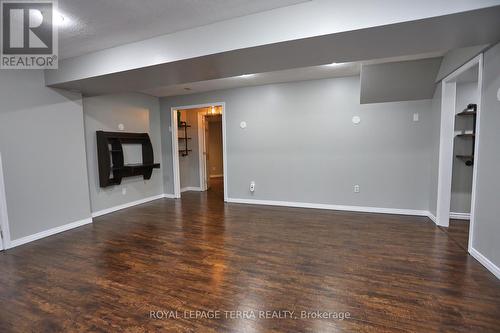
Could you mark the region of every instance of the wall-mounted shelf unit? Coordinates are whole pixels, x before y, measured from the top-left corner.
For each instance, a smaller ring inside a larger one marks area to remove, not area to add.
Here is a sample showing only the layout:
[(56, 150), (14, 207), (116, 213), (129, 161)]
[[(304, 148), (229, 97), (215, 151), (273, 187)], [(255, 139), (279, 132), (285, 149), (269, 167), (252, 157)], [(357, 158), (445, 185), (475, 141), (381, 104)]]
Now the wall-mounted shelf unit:
[[(96, 131), (97, 141), (98, 164), (100, 187), (106, 187), (121, 184), (122, 178), (142, 175), (145, 180), (151, 179), (153, 168), (160, 168), (160, 163), (154, 163), (153, 149), (148, 133), (142, 133), (110, 132), (100, 131)], [(124, 164), (123, 144), (138, 144), (142, 145), (142, 164)]]
[(184, 134), (184, 136), (182, 137), (178, 137), (179, 140), (183, 140), (184, 142), (184, 149), (180, 149), (179, 152), (183, 157), (188, 156), (189, 154), (192, 150), (188, 148), (188, 141), (192, 139), (189, 136), (188, 138), (187, 128), (192, 127), (182, 120), (179, 124), (180, 133)]
[(458, 138), (462, 138), (466, 139), (468, 138), (472, 139), (472, 153), (469, 155), (459, 154), (461, 155), (456, 155), (456, 158), (461, 159), (468, 166), (472, 166), (474, 162), (475, 144), (476, 116), (477, 118), (477, 104), (469, 104), (466, 109), (461, 112), (456, 114), (457, 117), (473, 117), (473, 126), (472, 133), (462, 133), (457, 135)]

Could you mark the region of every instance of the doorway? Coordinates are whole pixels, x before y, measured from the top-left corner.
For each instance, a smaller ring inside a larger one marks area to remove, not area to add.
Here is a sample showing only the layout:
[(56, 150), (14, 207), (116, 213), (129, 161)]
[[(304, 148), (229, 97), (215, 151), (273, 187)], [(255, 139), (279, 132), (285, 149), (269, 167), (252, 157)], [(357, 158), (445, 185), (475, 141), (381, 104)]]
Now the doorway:
[(3, 174), (2, 156), (0, 152), (0, 232), (1, 230), (0, 237), (0, 251), (10, 248), (10, 233), (8, 221), (7, 206), (6, 201), (5, 186)]
[(445, 78), (442, 83), (442, 99), (440, 145), (438, 191), (436, 223), (440, 226), (446, 228), (451, 238), (460, 246), (469, 252), (472, 246), (475, 200), (475, 186), (477, 174), (478, 146), (480, 125), (481, 105), (482, 64), (482, 55), (479, 55)]
[(225, 119), (225, 103), (215, 103), (213, 104), (173, 107), (171, 111), (172, 144), (173, 156), (174, 192), (175, 198), (180, 198), (182, 193), (195, 191), (211, 193), (217, 190), (227, 202), (227, 173), (226, 150)]
[(198, 130), (199, 140), (200, 181), (203, 185), (203, 190), (222, 190), (223, 186), (224, 171), (223, 160), (222, 117), (222, 107), (211, 106), (206, 112), (198, 112), (199, 126)]

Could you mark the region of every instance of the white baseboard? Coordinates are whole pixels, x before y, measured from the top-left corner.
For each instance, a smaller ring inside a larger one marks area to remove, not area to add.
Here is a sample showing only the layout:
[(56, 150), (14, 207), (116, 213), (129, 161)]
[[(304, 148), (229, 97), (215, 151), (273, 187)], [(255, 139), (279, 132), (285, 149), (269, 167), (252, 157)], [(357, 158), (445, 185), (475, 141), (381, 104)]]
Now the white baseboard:
[[(78, 221), (54, 228), (47, 230), (28, 236), (18, 239), (9, 241), (9, 244), (5, 244), (7, 249), (13, 248), (33, 241), (53, 235), (62, 232), (82, 226), (87, 224), (92, 223), (92, 218), (88, 218), (83, 220)], [(96, 212), (92, 213), (92, 217), (95, 217), (107, 214), (116, 211), (162, 198), (175, 198), (174, 194), (163, 194), (151, 197), (150, 197), (132, 202)]]
[(175, 194), (163, 194), (163, 197), (166, 198), (174, 199), (178, 197), (175, 196)]
[(485, 267), (499, 279), (500, 279), (500, 268), (497, 266), (482, 254), (478, 251), (472, 247), (470, 247), (470, 249), (469, 253)]
[(11, 240), (9, 248), (13, 248), (27, 243), (59, 233), (82, 226), (88, 224), (92, 223), (92, 218), (88, 218), (82, 220), (71, 223), (40, 232), (35, 234), (20, 238), (15, 240)]
[(329, 210), (360, 212), (374, 213), (391, 214), (401, 215), (422, 216), (429, 217), (430, 212), (423, 210), (397, 209), (393, 208), (366, 207), (358, 206), (336, 205), (324, 204), (308, 203), (298, 202), (278, 201), (247, 199), (228, 198), (226, 202), (235, 203), (261, 205), (280, 206), (302, 208), (322, 209)]
[(181, 194), (182, 192), (191, 191), (201, 191), (203, 190), (199, 187), (183, 187), (185, 188), (181, 188)]
[(146, 203), (152, 201), (167, 197), (167, 194), (161, 194), (155, 196), (149, 197), (135, 201), (116, 206), (102, 210), (94, 212), (92, 212), (92, 217), (96, 217), (104, 215), (120, 210), (132, 207), (138, 205)]
[(450, 212), (450, 219), (465, 220), (470, 220), (470, 213), (462, 213)]
[(210, 175), (210, 178), (222, 178), (223, 176), (223, 174), (218, 174), (214, 175)]
[(436, 224), (437, 224), (437, 218), (430, 212), (428, 212), (427, 216), (430, 220)]

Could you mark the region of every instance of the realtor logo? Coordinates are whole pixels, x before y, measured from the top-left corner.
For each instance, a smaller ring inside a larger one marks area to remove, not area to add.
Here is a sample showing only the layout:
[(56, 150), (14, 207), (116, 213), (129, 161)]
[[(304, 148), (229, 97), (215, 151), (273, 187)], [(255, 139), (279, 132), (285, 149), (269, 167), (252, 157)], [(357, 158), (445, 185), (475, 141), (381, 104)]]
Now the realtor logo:
[(24, 1), (1, 1), (2, 39), (1, 68), (5, 69), (9, 68), (20, 69), (52, 69), (57, 68), (57, 30), (54, 24), (54, 1)]

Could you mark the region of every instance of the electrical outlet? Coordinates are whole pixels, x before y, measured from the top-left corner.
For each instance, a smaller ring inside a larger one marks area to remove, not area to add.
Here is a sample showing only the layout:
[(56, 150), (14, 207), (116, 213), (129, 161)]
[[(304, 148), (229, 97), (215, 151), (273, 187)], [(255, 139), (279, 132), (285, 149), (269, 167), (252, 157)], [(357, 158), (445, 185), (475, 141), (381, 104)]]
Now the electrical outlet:
[(118, 128), (120, 131), (124, 131), (125, 129), (125, 128), (124, 124), (120, 123), (119, 125), (118, 123)]
[(414, 122), (418, 122), (419, 120), (419, 113), (414, 113), (413, 116), (413, 120)]
[(255, 190), (255, 183), (253, 180), (250, 184), (250, 192), (254, 192)]
[(126, 195), (127, 194), (127, 190), (124, 186), (121, 191), (122, 195)]
[(359, 193), (360, 191), (360, 186), (358, 185), (354, 185), (354, 193)]

